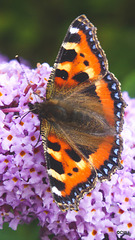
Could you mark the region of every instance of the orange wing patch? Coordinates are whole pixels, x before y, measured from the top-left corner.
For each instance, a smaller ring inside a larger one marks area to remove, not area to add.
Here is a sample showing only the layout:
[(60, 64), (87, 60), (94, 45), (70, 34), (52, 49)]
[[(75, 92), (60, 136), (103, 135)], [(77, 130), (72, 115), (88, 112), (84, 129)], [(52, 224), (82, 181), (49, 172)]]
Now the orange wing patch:
[(114, 101), (111, 96), (111, 92), (108, 88), (108, 83), (106, 82), (102, 79), (102, 80), (95, 82), (96, 90), (96, 92), (99, 97), (102, 104), (103, 112), (108, 122), (113, 126), (114, 126), (115, 122), (114, 105)]
[(114, 137), (112, 136), (108, 136), (104, 138), (104, 140), (99, 146), (98, 151), (97, 149), (96, 153), (90, 155), (90, 160), (95, 168), (98, 169), (103, 165), (104, 165), (104, 161), (107, 159), (109, 159), (109, 155), (112, 148), (112, 145), (114, 141)]

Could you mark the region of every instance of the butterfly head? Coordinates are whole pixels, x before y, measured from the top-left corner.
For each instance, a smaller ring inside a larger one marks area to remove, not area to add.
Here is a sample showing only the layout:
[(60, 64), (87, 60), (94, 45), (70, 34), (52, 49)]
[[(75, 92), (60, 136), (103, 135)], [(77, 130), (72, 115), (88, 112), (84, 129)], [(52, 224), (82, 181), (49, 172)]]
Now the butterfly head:
[(29, 101), (28, 106), (29, 108), (32, 113), (39, 114), (40, 108), (40, 103), (37, 102), (33, 104), (30, 102)]
[(65, 116), (66, 114), (66, 110), (61, 106), (59, 106), (58, 102), (55, 98), (54, 100), (48, 100), (38, 103), (40, 102), (35, 102), (34, 104), (30, 103), (28, 104), (30, 111), (31, 112), (38, 115), (39, 119), (42, 120), (40, 119), (45, 119), (49, 121), (50, 122), (55, 122), (56, 118), (58, 120), (64, 119), (63, 120), (67, 117)]
[(48, 106), (47, 102), (43, 101), (45, 102), (35, 102), (34, 104), (30, 102), (29, 101), (28, 106), (30, 110), (30, 112), (31, 112), (38, 115), (39, 119), (41, 120), (43, 118), (47, 119), (49, 109), (48, 111), (48, 109), (47, 104)]

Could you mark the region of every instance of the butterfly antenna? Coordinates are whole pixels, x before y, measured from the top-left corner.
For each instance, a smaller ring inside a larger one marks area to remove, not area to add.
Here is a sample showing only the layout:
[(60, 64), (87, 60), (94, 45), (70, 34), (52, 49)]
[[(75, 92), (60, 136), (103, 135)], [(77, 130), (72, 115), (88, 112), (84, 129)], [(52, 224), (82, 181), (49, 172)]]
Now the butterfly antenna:
[(30, 110), (24, 114), (23, 115), (20, 120), (20, 123), (25, 116), (26, 118), (26, 114), (27, 116), (30, 112), (31, 114), (31, 110)]
[[(18, 55), (16, 55), (15, 58), (20, 65), (21, 68), (23, 73), (24, 74), (28, 84), (32, 89), (32, 87), (31, 83), (30, 83), (25, 71), (22, 64), (20, 59)], [(45, 100), (45, 97), (42, 97), (37, 93), (33, 91), (33, 94), (37, 95), (40, 99)]]
[(20, 66), (22, 70), (23, 75), (24, 74), (28, 84), (28, 85), (32, 86), (31, 85), (29, 81), (25, 71), (22, 64), (20, 59), (18, 55), (16, 55), (15, 58), (20, 65)]

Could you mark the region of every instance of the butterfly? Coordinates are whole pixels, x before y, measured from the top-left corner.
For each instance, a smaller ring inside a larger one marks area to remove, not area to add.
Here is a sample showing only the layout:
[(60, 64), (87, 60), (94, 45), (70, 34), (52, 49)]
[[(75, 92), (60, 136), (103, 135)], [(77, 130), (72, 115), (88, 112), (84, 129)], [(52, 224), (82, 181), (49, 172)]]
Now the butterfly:
[(57, 205), (62, 211), (71, 210), (79, 210), (79, 203), (85, 194), (90, 192), (95, 186), (97, 181), (109, 180), (115, 170), (122, 167), (120, 162), (122, 149), (122, 141), (121, 134), (123, 123), (123, 118), (125, 103), (122, 97), (119, 82), (113, 74), (109, 72), (107, 59), (105, 54), (101, 47), (96, 34), (96, 29), (93, 24), (89, 21), (85, 15), (81, 15), (72, 22), (68, 30), (64, 40), (61, 46), (48, 81), (46, 92), (46, 98), (43, 102), (29, 103), (30, 111), (38, 115), (41, 124), (41, 133), (45, 157), (47, 164), (47, 170), (53, 197)]

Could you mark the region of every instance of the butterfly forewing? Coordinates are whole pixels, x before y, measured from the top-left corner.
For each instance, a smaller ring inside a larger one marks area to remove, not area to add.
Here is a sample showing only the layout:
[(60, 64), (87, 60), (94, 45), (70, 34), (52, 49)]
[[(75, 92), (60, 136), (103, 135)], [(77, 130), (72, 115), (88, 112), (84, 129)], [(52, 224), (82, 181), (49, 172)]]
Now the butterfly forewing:
[[(87, 19), (85, 15), (81, 15), (73, 21), (68, 30), (65, 38), (60, 49), (54, 65), (54, 68), (50, 77), (51, 86), (54, 82), (55, 87), (60, 89), (64, 87), (67, 88), (72, 88), (79, 84), (88, 80), (91, 82), (102, 78), (106, 73), (108, 69), (108, 63), (104, 52), (101, 47), (96, 35), (96, 29), (92, 23)], [(50, 89), (51, 88), (48, 84), (47, 97), (48, 99), (52, 92)]]

